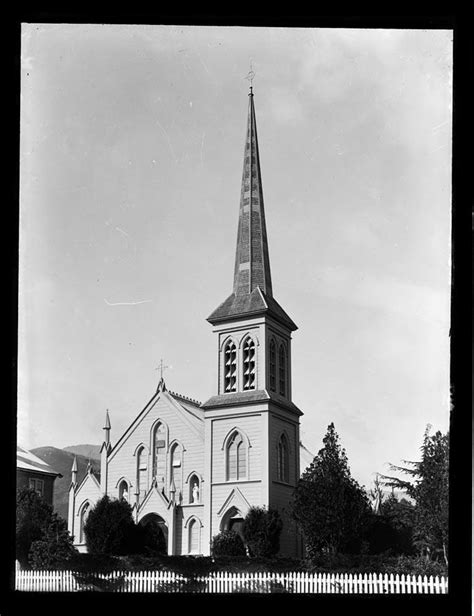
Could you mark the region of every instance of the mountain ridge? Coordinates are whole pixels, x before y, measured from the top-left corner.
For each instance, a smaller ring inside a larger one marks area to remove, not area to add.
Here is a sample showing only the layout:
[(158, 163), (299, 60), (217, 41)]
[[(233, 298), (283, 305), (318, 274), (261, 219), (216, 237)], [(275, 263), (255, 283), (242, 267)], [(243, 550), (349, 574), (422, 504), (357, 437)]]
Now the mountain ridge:
[[(30, 451), (48, 464), (56, 471), (62, 474), (62, 477), (57, 477), (54, 483), (53, 502), (53, 507), (59, 516), (67, 520), (68, 514), (69, 489), (71, 484), (72, 476), (71, 470), (75, 456), (77, 464), (77, 482), (80, 483), (86, 475), (88, 465), (90, 461), (93, 473), (98, 477), (100, 474), (100, 461), (97, 457), (93, 457), (88, 455), (82, 455), (74, 450), (76, 446), (61, 449), (51, 446), (44, 446), (31, 449)], [(91, 445), (87, 447), (96, 447), (100, 450), (98, 446)], [(79, 449), (84, 445), (78, 445)], [(74, 449), (70, 452), (68, 449)]]

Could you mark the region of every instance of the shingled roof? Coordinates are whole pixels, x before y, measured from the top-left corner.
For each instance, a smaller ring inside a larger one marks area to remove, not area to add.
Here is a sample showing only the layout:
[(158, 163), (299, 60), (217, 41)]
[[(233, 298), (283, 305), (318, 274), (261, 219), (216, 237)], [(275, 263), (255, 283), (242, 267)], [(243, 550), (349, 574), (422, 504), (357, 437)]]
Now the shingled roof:
[(249, 294), (241, 295), (232, 294), (206, 319), (212, 324), (232, 319), (248, 317), (263, 313), (271, 316), (285, 325), (293, 331), (297, 329), (296, 325), (274, 298), (263, 293), (258, 286), (254, 291)]
[(213, 396), (200, 406), (204, 409), (209, 409), (217, 407), (221, 408), (227, 406), (238, 406), (260, 402), (273, 401), (274, 403), (299, 416), (303, 414), (299, 408), (292, 402), (280, 396), (275, 392), (263, 389), (259, 390), (255, 390), (242, 392), (227, 393)]
[(250, 90), (246, 141), (245, 145), (237, 241), (234, 274), (233, 293), (206, 319), (212, 324), (223, 321), (264, 313), (269, 314), (294, 331), (298, 328), (273, 297), (264, 208), (263, 192), (260, 165), (255, 112), (252, 89)]

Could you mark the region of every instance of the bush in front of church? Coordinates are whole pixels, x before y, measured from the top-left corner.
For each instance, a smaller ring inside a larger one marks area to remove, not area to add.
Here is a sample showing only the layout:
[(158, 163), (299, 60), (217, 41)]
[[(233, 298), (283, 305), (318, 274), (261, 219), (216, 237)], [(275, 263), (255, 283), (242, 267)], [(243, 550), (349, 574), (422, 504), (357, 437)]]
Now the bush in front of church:
[(235, 531), (226, 530), (213, 537), (211, 545), (211, 552), (214, 557), (237, 556), (246, 556), (246, 552), (245, 547), (241, 538)]
[(282, 529), (282, 521), (279, 513), (276, 509), (253, 506), (249, 510), (244, 520), (242, 527), (242, 533), (247, 546), (252, 557), (263, 558), (271, 558), (279, 552), (280, 536)]
[(133, 552), (136, 539), (136, 527), (133, 519), (131, 505), (125, 500), (110, 499), (106, 494), (96, 504), (91, 511), (84, 526), (87, 549), (92, 554), (124, 555)]
[(67, 529), (67, 522), (55, 513), (52, 508), (35, 490), (27, 488), (17, 491), (16, 528), (16, 556), (22, 567), (37, 569), (52, 568), (59, 562), (66, 561), (74, 556), (77, 552), (73, 545), (72, 539)]

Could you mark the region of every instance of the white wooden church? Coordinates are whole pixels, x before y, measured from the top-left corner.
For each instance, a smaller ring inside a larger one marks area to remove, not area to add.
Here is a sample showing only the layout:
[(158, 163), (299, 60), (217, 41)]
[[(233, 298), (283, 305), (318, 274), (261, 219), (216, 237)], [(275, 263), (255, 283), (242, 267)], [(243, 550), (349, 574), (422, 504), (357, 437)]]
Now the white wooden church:
[(203, 404), (168, 390), (162, 377), (154, 395), (118, 440), (112, 445), (110, 434), (111, 427), (108, 412), (105, 424), (105, 439), (102, 446), (100, 480), (90, 470), (81, 483), (77, 484), (77, 469), (74, 464), (69, 495), (68, 527), (77, 548), (85, 552), (84, 524), (90, 510), (103, 494), (130, 501), (137, 524), (158, 524), (166, 539), (169, 555), (209, 555), (212, 537), (225, 529), (238, 530), (251, 505), (277, 508), (284, 522), (280, 542), (280, 554), (299, 557), (303, 546), (290, 515), (290, 504), (293, 490), (300, 475), (300, 447), (299, 424), (302, 413), (292, 401), (291, 364), (291, 333), (298, 328), (273, 297), (265, 220), (253, 93), (250, 87), (247, 133), (245, 147), (233, 288), (232, 293), (208, 318), (218, 341), (217, 352), (218, 392)]

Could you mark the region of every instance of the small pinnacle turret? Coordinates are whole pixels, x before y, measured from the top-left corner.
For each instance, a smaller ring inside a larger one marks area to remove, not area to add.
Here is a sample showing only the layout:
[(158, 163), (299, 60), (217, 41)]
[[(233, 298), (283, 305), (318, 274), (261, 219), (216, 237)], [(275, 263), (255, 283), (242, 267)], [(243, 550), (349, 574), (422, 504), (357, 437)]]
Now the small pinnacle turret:
[(78, 484), (77, 483), (77, 473), (78, 469), (77, 464), (77, 458), (78, 457), (74, 456), (73, 465), (72, 464), (71, 475), (71, 483), (74, 485)]
[(111, 426), (109, 414), (108, 410), (107, 408), (106, 413), (105, 425), (103, 429), (105, 430), (105, 444), (108, 446), (110, 443), (110, 432)]

